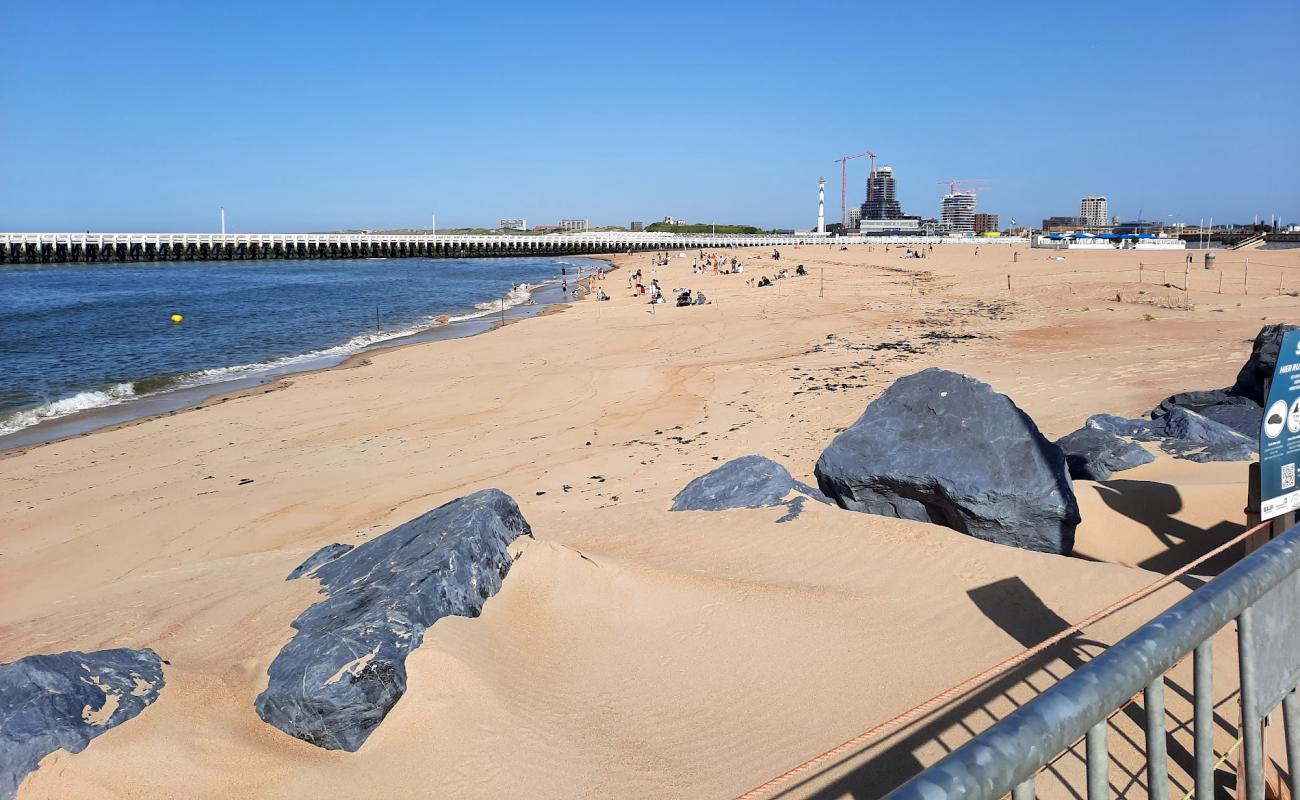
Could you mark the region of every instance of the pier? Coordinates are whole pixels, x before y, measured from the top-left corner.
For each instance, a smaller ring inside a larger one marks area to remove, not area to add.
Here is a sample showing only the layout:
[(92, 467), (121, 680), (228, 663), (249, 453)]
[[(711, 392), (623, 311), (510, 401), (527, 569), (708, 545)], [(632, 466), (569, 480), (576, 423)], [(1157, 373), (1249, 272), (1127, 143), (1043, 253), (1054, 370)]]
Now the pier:
[(804, 244), (888, 244), (917, 246), (930, 243), (1029, 244), (1023, 238), (937, 237), (829, 237), (823, 234), (768, 235), (758, 234), (681, 234), (646, 232), (592, 232), (538, 235), (424, 235), (357, 233), (86, 233), (0, 233), (0, 264), (146, 262), (229, 260), (390, 258), (453, 258), (575, 255), (645, 251), (729, 248), (734, 247), (789, 247)]

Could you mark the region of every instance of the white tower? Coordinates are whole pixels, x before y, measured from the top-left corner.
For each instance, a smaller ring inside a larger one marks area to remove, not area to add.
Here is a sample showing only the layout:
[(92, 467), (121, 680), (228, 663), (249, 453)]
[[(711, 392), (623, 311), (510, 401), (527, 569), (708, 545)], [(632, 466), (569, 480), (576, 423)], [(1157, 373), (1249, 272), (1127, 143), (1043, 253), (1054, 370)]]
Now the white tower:
[(817, 234), (825, 233), (824, 200), (824, 189), (826, 182), (824, 178), (819, 178), (819, 198), (817, 224)]

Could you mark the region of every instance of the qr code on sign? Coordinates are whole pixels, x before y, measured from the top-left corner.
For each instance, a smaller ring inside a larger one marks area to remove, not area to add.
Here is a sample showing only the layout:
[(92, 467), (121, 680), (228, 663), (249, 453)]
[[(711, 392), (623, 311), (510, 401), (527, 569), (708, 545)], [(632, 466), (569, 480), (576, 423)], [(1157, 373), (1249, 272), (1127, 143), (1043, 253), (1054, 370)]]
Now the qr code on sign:
[(1296, 483), (1295, 466), (1294, 462), (1281, 466), (1281, 489), (1294, 489)]

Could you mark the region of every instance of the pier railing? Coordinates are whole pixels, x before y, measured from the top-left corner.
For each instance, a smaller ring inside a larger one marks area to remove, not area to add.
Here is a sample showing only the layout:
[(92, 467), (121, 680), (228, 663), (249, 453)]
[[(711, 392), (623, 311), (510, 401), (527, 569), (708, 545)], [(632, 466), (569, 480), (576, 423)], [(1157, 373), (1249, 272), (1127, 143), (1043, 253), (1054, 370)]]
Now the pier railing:
[(746, 247), (788, 247), (807, 245), (909, 244), (913, 246), (936, 243), (1023, 244), (1028, 240), (1011, 238), (991, 239), (976, 237), (831, 237), (824, 234), (681, 234), (650, 232), (608, 232), (591, 231), (562, 234), (435, 234), (329, 233), (128, 233), (66, 232), (0, 233), (0, 263), (34, 263), (290, 259), (337, 258), (448, 258), (617, 253), (631, 251), (677, 250)]
[(1235, 619), (1240, 681), (1241, 733), (1244, 755), (1237, 796), (1249, 800), (1265, 800), (1264, 721), (1279, 704), (1283, 707), (1285, 744), (1291, 797), (1300, 797), (1300, 591), (1300, 526), (1296, 526), (1258, 549), (1130, 635), (888, 795), (886, 800), (997, 800), (1010, 792), (1015, 800), (1035, 798), (1035, 776), (1057, 756), (1086, 740), (1087, 800), (1109, 797), (1108, 719), (1138, 693), (1144, 697), (1147, 790), (1151, 799), (1167, 799), (1169, 783), (1164, 704), (1165, 673), (1190, 653), (1193, 657), (1194, 797), (1213, 799), (1216, 756), (1213, 747), (1213, 636)]

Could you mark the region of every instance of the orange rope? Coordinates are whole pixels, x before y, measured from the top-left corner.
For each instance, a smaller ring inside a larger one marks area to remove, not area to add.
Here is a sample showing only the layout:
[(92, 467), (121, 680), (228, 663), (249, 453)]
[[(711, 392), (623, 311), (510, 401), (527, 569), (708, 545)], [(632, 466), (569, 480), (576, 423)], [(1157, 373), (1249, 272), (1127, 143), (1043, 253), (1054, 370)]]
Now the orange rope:
[(1262, 522), (1167, 575), (1100, 610), (1048, 639), (977, 674), (915, 706), (792, 768), (738, 796), (735, 800), (754, 800), (764, 795), (836, 757), (861, 746), (886, 732), (919, 718), (939, 706), (981, 684), (1008, 671), (1085, 628), (1170, 584), (1204, 562), (1246, 539), (1268, 526), (1270, 522)]

